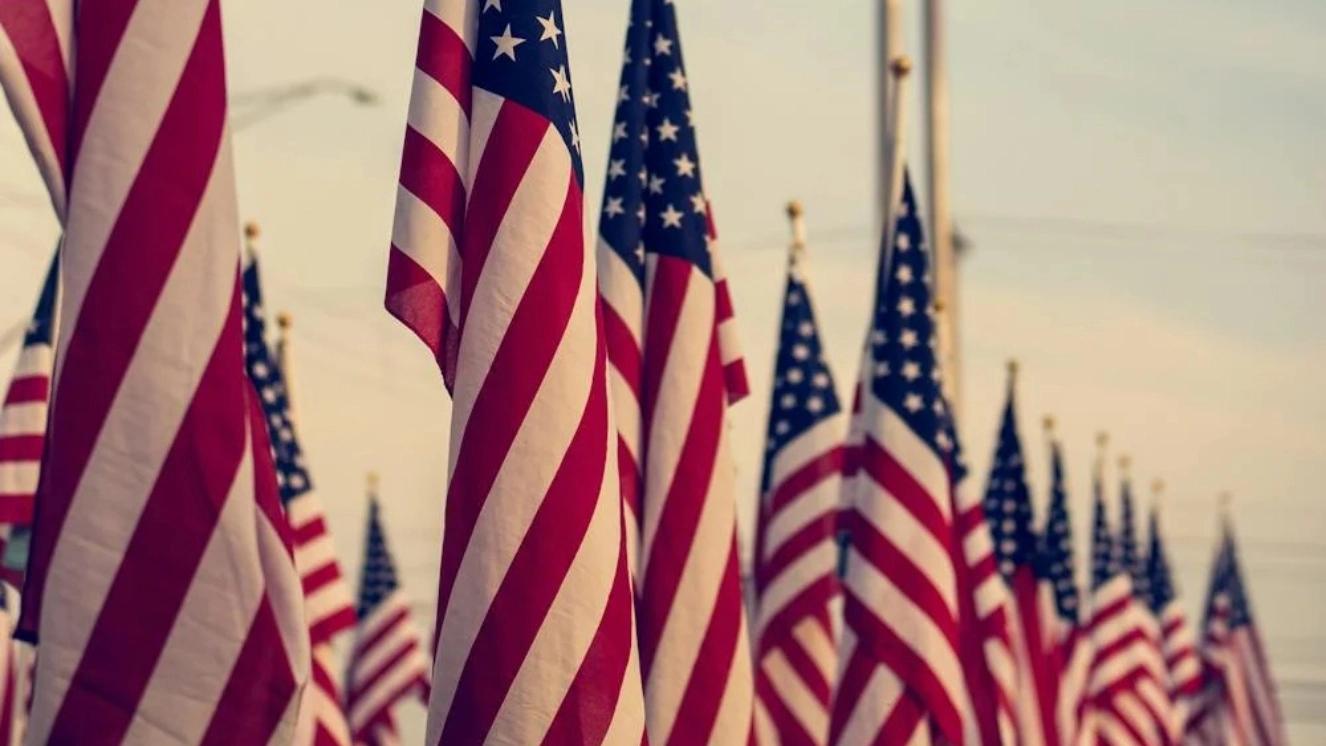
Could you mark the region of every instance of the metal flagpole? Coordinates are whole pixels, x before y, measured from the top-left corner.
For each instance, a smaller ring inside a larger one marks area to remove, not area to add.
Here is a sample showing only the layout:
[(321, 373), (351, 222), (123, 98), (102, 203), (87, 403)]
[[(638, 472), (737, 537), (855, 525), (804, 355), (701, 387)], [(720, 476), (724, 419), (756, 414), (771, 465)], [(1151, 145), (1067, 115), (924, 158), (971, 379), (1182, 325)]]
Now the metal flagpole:
[(888, 227), (887, 217), (893, 207), (889, 201), (893, 170), (892, 158), (895, 147), (892, 132), (892, 109), (896, 99), (894, 74), (890, 66), (902, 54), (903, 40), (901, 21), (900, 0), (880, 0), (877, 9), (877, 42), (879, 50), (877, 84), (877, 128), (879, 139), (877, 143), (878, 169), (876, 176), (876, 190), (877, 198), (875, 216), (879, 223), (874, 235), (881, 235)]
[(937, 303), (944, 311), (939, 318), (939, 340), (946, 395), (957, 417), (961, 420), (962, 394), (957, 267), (949, 197), (949, 113), (943, 9), (943, 0), (927, 0), (924, 16), (927, 144), (928, 223), (935, 260), (934, 273)]

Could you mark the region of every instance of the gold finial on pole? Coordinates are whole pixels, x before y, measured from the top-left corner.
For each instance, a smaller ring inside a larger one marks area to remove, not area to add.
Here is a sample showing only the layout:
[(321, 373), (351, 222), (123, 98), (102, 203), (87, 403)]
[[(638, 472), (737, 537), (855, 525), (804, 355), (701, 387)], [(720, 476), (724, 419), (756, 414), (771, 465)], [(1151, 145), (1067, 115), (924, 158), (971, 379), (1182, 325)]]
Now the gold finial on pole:
[(1019, 364), (1017, 358), (1010, 358), (1006, 364), (1007, 369), (1010, 379), (1016, 379), (1019, 369)]
[(1095, 465), (1095, 479), (1103, 483), (1106, 461), (1106, 455), (1109, 438), (1108, 433), (1101, 431), (1096, 434), (1097, 455)]
[(1131, 465), (1131, 458), (1126, 454), (1118, 456), (1118, 466), (1123, 477), (1127, 479), (1129, 468)]
[(794, 263), (804, 251), (806, 246), (806, 238), (803, 207), (799, 201), (793, 200), (787, 204), (786, 209), (790, 224), (792, 239), (790, 250)]
[(292, 324), (292, 315), (286, 311), (281, 311), (276, 316), (276, 323), (278, 331), (275, 347), (276, 363), (281, 373), (285, 389), (288, 409), (292, 420), (295, 418), (296, 412), (295, 402), (293, 398), (292, 363), (289, 349), (290, 335)]
[(889, 69), (895, 78), (902, 78), (907, 76), (910, 72), (912, 68), (912, 62), (909, 56), (905, 55), (899, 55), (890, 62)]
[(379, 480), (378, 472), (371, 470), (367, 473), (366, 481), (368, 494), (375, 497), (378, 490)]
[(1047, 415), (1044, 416), (1042, 421), (1043, 427), (1047, 434), (1053, 435), (1055, 428), (1055, 419), (1053, 415)]
[(244, 227), (244, 237), (251, 242), (260, 236), (260, 229), (258, 223), (255, 221), (248, 221)]

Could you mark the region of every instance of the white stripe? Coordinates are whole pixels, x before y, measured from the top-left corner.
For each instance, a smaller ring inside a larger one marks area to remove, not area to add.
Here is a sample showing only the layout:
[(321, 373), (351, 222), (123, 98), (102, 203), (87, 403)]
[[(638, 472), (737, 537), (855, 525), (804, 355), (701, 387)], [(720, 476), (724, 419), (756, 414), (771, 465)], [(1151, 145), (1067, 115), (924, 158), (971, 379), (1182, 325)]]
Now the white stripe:
[(833, 641), (819, 622), (812, 618), (807, 618), (793, 628), (793, 636), (816, 666), (826, 682), (832, 683), (835, 672), (836, 653)]
[(45, 434), (48, 407), (46, 402), (15, 403), (4, 407), (0, 414), (0, 436)]
[[(422, 639), (409, 614), (409, 606), (403, 592), (398, 590), (382, 602), (370, 617), (371, 627), (366, 626), (363, 632), (357, 635), (355, 649), (349, 673), (348, 686), (352, 689), (361, 685), (394, 655), (411, 642), (419, 643), (422, 651)], [(361, 647), (360, 643), (374, 637), (379, 638), (367, 648)], [(402, 610), (408, 612), (404, 617), (391, 621)]]
[(63, 217), (65, 202), (65, 185), (63, 175), (34, 92), (28, 81), (24, 67), (18, 57), (17, 52), (4, 28), (0, 25), (0, 86), (4, 89), (15, 117), (21, 128), (44, 181), (58, 217)]
[(353, 730), (361, 728), (380, 710), (385, 706), (390, 706), (401, 688), (406, 686), (416, 679), (427, 670), (427, 660), (422, 650), (416, 649), (394, 666), (357, 699), (347, 716)]
[(812, 737), (814, 742), (822, 742), (827, 735), (828, 729), (828, 714), (823, 703), (807, 687), (805, 683), (780, 650), (773, 650), (763, 658), (761, 665), (779, 699), (797, 721), (803, 730)]
[(1114, 715), (1104, 710), (1098, 710), (1093, 713), (1093, 720), (1100, 733), (1106, 737), (1104, 741), (1112, 746), (1145, 746), (1136, 741), (1123, 726), (1119, 724)]
[(920, 574), (928, 581), (944, 603), (946, 610), (955, 620), (958, 614), (957, 581), (951, 554), (939, 541), (898, 499), (875, 483), (872, 478), (866, 477), (867, 483), (858, 493), (858, 509), (861, 515), (870, 521), (871, 525), (915, 565)]
[[(70, 504), (61, 535), (54, 548), (46, 582), (47, 602), (60, 613), (44, 613), (41, 620), (43, 687), (39, 688), (34, 706), (34, 729), (45, 735), (92, 630), (166, 456), (214, 350), (232, 300), (238, 267), (238, 244), (234, 235), (237, 223), (222, 218), (235, 215), (228, 148), (223, 145), (197, 213), (123, 377)], [(133, 15), (124, 45), (135, 47), (134, 25), (152, 14), (155, 0), (150, 0)], [(83, 178), (95, 178), (81, 166)], [(233, 245), (233, 250), (214, 249)]]
[(757, 628), (763, 631), (776, 615), (780, 613), (788, 603), (792, 602), (807, 587), (807, 578), (818, 578), (824, 576), (824, 568), (829, 568), (831, 573), (837, 558), (837, 545), (831, 541), (818, 542), (812, 549), (803, 553), (795, 560), (766, 587), (759, 600), (759, 617)]
[[(838, 498), (841, 493), (841, 479), (835, 474), (823, 479), (812, 488), (801, 493), (792, 501), (773, 514), (765, 525), (764, 541), (762, 552), (764, 561), (768, 561), (789, 539), (810, 524), (826, 520), (832, 521), (837, 518)], [(823, 540), (833, 543), (833, 531)], [(827, 565), (830, 571), (835, 565), (835, 560), (830, 560)]]
[(473, 57), (475, 47), (475, 41), (479, 12), (479, 4), (473, 0), (426, 0), (424, 9), (452, 28), (462, 38)]
[(778, 746), (780, 742), (777, 729), (769, 713), (762, 700), (758, 696), (754, 703), (754, 725), (756, 744), (760, 746)]
[(868, 388), (865, 392), (869, 400), (865, 409), (873, 421), (870, 426), (870, 431), (881, 445), (901, 464), (928, 495), (932, 496), (946, 520), (952, 521), (953, 513), (949, 494), (951, 488), (947, 469), (936, 453), (912, 431), (909, 425), (883, 402), (877, 399)]
[(11, 380), (35, 376), (46, 378), (50, 376), (52, 361), (52, 347), (46, 343), (23, 347), (15, 364), (15, 369)]
[(40, 471), (40, 461), (32, 460), (17, 462), (0, 462), (0, 494), (31, 495), (35, 493), (38, 484)]
[(750, 657), (750, 642), (743, 614), (738, 631), (733, 658), (710, 736), (711, 743), (744, 744), (748, 739), (753, 713), (754, 686), (752, 663)]
[(775, 455), (770, 472), (770, 483), (773, 487), (772, 492), (790, 476), (811, 461), (819, 458), (832, 448), (843, 443), (847, 421), (847, 413), (839, 412), (813, 425), (809, 429), (786, 444)]
[(641, 286), (633, 270), (617, 252), (599, 236), (596, 250), (599, 272), (599, 291), (605, 302), (614, 309), (630, 332), (638, 348), (642, 337), (643, 312), (644, 302)]
[(874, 742), (879, 731), (888, 716), (894, 709), (903, 695), (902, 683), (893, 672), (883, 666), (877, 666), (871, 674), (866, 685), (854, 706), (837, 742), (841, 746), (866, 746)]

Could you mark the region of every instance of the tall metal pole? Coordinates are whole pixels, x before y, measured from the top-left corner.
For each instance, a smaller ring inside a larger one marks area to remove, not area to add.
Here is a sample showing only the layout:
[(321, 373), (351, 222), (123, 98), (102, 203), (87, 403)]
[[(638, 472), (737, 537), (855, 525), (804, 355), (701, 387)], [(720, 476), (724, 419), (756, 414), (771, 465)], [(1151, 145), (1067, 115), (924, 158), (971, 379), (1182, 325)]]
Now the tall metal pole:
[(930, 236), (935, 258), (935, 281), (937, 298), (941, 360), (944, 373), (945, 392), (956, 414), (960, 417), (962, 401), (961, 373), (961, 345), (957, 266), (949, 196), (949, 109), (943, 0), (926, 0), (923, 21), (923, 33), (925, 40), (925, 74), (927, 149), (927, 175)]
[(885, 221), (891, 208), (889, 202), (894, 169), (892, 162), (896, 146), (893, 140), (892, 107), (897, 98), (894, 91), (896, 81), (890, 66), (903, 52), (903, 37), (901, 23), (900, 0), (879, 0), (877, 7), (877, 43), (878, 47), (877, 68), (877, 147), (876, 204), (875, 217), (877, 224), (874, 235), (881, 235), (888, 227)]

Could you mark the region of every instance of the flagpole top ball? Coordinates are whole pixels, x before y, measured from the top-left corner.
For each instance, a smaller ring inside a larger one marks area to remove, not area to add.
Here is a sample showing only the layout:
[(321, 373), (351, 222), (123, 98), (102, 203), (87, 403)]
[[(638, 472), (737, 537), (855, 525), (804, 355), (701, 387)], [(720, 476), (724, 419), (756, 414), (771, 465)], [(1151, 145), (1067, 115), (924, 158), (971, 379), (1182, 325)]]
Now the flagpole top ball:
[(379, 474), (375, 471), (368, 471), (366, 480), (369, 493), (376, 493), (379, 482)]
[(244, 236), (247, 240), (252, 241), (259, 237), (260, 231), (258, 224), (254, 221), (250, 221), (244, 225)]
[(1010, 377), (1016, 377), (1019, 369), (1018, 360), (1010, 358), (1006, 363), (1008, 374), (1009, 372)]
[(934, 299), (932, 306), (936, 313), (941, 313), (945, 310), (945, 306), (943, 301), (939, 299)]
[(899, 78), (904, 77), (909, 74), (912, 68), (911, 58), (905, 55), (900, 55), (892, 60), (889, 67), (894, 76)]
[(1048, 432), (1053, 432), (1055, 425), (1055, 418), (1051, 415), (1046, 415), (1043, 419), (1043, 425), (1044, 429)]
[(290, 313), (285, 311), (283, 311), (277, 314), (276, 320), (277, 326), (283, 331), (288, 330), (292, 325), (292, 317)]
[(803, 208), (800, 202), (796, 200), (792, 200), (787, 203), (786, 210), (788, 217), (794, 219), (799, 218), (803, 213)]

